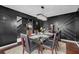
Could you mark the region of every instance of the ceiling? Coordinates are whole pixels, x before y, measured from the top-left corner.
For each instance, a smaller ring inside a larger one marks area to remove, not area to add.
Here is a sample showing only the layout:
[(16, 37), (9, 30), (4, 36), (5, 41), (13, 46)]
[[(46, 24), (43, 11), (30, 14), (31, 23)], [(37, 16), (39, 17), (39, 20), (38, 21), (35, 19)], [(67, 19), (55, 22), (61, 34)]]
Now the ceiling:
[(46, 16), (49, 17), (59, 15), (73, 12), (77, 11), (77, 10), (79, 7), (79, 5), (42, 5), (46, 8), (43, 10), (41, 9), (41, 5), (3, 5), (6, 7), (19, 11), (29, 15), (37, 17), (36, 16), (36, 14), (42, 13)]

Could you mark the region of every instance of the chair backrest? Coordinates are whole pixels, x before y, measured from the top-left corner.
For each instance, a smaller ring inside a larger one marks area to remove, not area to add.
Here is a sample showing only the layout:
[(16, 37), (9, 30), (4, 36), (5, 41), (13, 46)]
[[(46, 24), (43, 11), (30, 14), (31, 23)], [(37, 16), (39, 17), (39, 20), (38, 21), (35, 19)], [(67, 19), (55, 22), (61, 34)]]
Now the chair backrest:
[(56, 45), (57, 46), (58, 41), (57, 34), (58, 33), (55, 33), (53, 39), (53, 45), (52, 45), (54, 49)]
[(61, 31), (59, 31), (58, 34), (58, 40), (61, 41)]
[(28, 53), (30, 53), (30, 42), (27, 35), (26, 34), (22, 34), (21, 32), (20, 36), (22, 41), (22, 44), (25, 48)]

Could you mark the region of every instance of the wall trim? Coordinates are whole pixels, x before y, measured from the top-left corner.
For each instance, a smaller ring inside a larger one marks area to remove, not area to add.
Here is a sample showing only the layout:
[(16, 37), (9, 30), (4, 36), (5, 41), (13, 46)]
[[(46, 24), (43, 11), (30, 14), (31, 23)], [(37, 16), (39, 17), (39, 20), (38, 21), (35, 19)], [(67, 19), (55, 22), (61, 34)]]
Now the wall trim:
[(72, 43), (76, 44), (79, 48), (79, 42), (70, 40), (62, 39), (60, 40), (62, 41)]
[(61, 39), (61, 41), (73, 43), (76, 43), (76, 41), (69, 40), (65, 39)]

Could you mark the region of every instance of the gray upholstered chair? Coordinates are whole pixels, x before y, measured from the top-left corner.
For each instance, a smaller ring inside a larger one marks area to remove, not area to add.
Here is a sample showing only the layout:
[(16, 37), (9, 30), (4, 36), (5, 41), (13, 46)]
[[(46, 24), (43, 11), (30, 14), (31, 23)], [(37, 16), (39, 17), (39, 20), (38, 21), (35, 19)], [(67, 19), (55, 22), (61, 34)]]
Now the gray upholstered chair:
[(25, 50), (26, 51), (30, 54), (32, 52), (37, 48), (37, 44), (33, 42), (32, 43), (32, 39), (31, 41), (28, 36), (26, 34), (22, 34), (22, 32), (20, 35), (22, 43), (23, 49), (23, 55)]
[(43, 41), (43, 45), (44, 49), (48, 49), (52, 51), (52, 54), (55, 49), (55, 53), (57, 53), (58, 43), (58, 39), (56, 34), (54, 34), (54, 36), (52, 40), (49, 40), (49, 39), (44, 42)]

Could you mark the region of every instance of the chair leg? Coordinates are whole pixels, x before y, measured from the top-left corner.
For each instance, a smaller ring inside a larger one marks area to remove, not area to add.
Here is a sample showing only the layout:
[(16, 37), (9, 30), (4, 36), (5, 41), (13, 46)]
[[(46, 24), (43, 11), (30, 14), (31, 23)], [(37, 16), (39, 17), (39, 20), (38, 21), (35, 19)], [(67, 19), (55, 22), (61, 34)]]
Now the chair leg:
[(55, 53), (57, 54), (58, 47), (55, 48)]
[(57, 43), (57, 47), (56, 47), (58, 51), (59, 47), (59, 43)]
[(38, 47), (38, 53), (40, 54), (42, 52), (41, 49), (41, 44), (39, 44)]
[(42, 45), (40, 49), (42, 54), (43, 54), (43, 48)]
[(59, 47), (59, 43), (57, 42), (58, 47)]
[(38, 47), (38, 54), (40, 54), (40, 47)]
[(57, 55), (57, 50), (55, 48), (55, 52)]
[(38, 51), (39, 55), (41, 53), (43, 53), (43, 49), (42, 44), (39, 44), (38, 47)]
[(24, 53), (24, 46), (23, 48), (23, 55)]
[(52, 47), (51, 51), (52, 49), (52, 55), (54, 50)]
[(5, 52), (4, 51), (0, 51), (0, 54), (5, 54)]
[(52, 49), (52, 53), (53, 55), (53, 51)]

